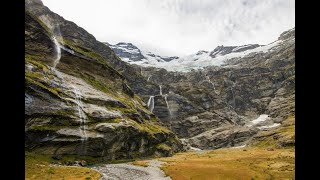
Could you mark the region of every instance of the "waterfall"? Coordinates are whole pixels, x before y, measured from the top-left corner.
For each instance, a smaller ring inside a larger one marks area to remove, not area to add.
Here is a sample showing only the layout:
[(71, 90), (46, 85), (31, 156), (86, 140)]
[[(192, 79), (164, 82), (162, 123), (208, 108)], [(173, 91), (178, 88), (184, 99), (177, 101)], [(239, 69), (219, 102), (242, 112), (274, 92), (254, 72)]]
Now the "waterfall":
[(150, 75), (147, 80), (148, 81), (149, 81), (152, 75)]
[(170, 129), (172, 129), (171, 125), (172, 126), (171, 122), (171, 118), (172, 114), (168, 103), (167, 98), (168, 95), (166, 94), (164, 97), (166, 104), (169, 114), (169, 123)]
[(168, 111), (169, 111), (170, 119), (171, 117), (171, 113), (169, 105), (167, 99), (167, 93), (164, 97)]
[(59, 43), (57, 39), (59, 37), (60, 42), (63, 42), (63, 39), (61, 33), (59, 24), (54, 24), (54, 23), (51, 18), (47, 15), (41, 15), (40, 17), (39, 15), (39, 20), (43, 23), (49, 28), (53, 35), (52, 37), (51, 37), (54, 43), (56, 55), (53, 64), (53, 69), (55, 69), (55, 68), (59, 62), (61, 57), (61, 50), (62, 46)]
[(159, 85), (160, 91), (160, 95), (162, 95), (162, 87), (163, 86)]
[(233, 103), (233, 109), (237, 108), (235, 106), (235, 100), (234, 93), (232, 85), (231, 88), (230, 88), (232, 93)]
[(214, 91), (216, 90), (215, 87), (214, 83), (213, 83), (207, 75), (205, 75), (205, 76), (207, 80), (213, 87)]
[(150, 97), (147, 104), (150, 111), (153, 112), (154, 106), (154, 96), (150, 96)]
[(53, 36), (53, 40), (55, 45), (56, 57), (53, 64), (53, 67), (54, 69), (59, 62), (61, 57), (61, 47), (55, 36)]
[(78, 113), (80, 120), (80, 126), (79, 128), (81, 136), (81, 145), (82, 149), (84, 152), (84, 154), (86, 150), (85, 145), (86, 140), (87, 142), (88, 137), (86, 131), (88, 129), (87, 122), (87, 118), (82, 109), (83, 109), (83, 107), (81, 97), (82, 95), (79, 89), (77, 89), (74, 85), (73, 87), (73, 91), (75, 95), (75, 100), (77, 105)]
[(74, 55), (75, 55), (74, 51), (65, 47), (61, 45), (60, 44), (60, 48)]
[(55, 45), (56, 57), (53, 64), (53, 68), (55, 69), (55, 68), (60, 61), (61, 57), (61, 50), (62, 46), (60, 44), (57, 39), (57, 37), (61, 37), (61, 39), (59, 40), (63, 41), (61, 34), (60, 27), (57, 23), (54, 27), (56, 27), (53, 30), (53, 32), (54, 36), (52, 38)]

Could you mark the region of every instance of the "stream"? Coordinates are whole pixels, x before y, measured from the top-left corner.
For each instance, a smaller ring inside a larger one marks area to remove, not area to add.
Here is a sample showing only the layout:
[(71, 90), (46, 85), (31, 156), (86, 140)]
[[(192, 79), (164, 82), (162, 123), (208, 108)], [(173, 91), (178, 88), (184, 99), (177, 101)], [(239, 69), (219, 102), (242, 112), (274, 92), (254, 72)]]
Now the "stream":
[(102, 180), (171, 180), (171, 178), (165, 175), (165, 174), (160, 168), (160, 167), (163, 162), (156, 160), (149, 160), (148, 163), (148, 167), (138, 166), (139, 165), (134, 165), (131, 163), (108, 164), (101, 165), (91, 168), (103, 174), (103, 176), (99, 179)]

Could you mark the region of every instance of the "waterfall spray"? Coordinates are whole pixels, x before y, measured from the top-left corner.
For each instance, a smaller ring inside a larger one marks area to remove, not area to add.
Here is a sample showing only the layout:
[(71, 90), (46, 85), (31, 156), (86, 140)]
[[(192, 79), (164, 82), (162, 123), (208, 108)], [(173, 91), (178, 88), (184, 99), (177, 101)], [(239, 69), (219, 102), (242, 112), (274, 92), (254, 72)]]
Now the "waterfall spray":
[(88, 128), (87, 124), (87, 120), (86, 116), (83, 111), (83, 107), (81, 97), (82, 95), (79, 89), (74, 86), (73, 87), (73, 91), (75, 95), (75, 100), (77, 105), (78, 113), (80, 120), (80, 125), (79, 129), (81, 134), (81, 143), (82, 149), (85, 153), (86, 150), (85, 145), (86, 140), (87, 142), (88, 137), (86, 131)]
[(229, 88), (231, 89), (233, 101), (233, 109), (237, 108), (235, 106), (235, 99), (234, 94), (233, 87)]
[(162, 95), (162, 87), (163, 86), (159, 85), (160, 91), (160, 95)]
[(61, 46), (57, 39), (57, 37), (61, 37), (61, 41), (63, 41), (63, 39), (61, 35), (60, 27), (57, 23), (55, 26), (55, 30), (54, 28), (53, 33), (54, 34), (53, 39), (55, 46), (56, 53), (56, 57), (54, 61), (53, 68), (57, 68), (56, 67), (60, 61), (61, 57)]
[(53, 65), (54, 70), (56, 66), (59, 62), (61, 57), (61, 49), (60, 45), (57, 40), (55, 36), (53, 36), (53, 41), (55, 45), (56, 57), (53, 64)]
[(215, 91), (215, 85), (214, 84), (206, 74), (205, 76), (207, 80), (212, 86)]
[(153, 112), (154, 106), (154, 96), (150, 96), (150, 97), (147, 104), (150, 111)]
[(170, 117), (171, 117), (171, 112), (167, 99), (168, 94), (167, 96), (167, 93), (164, 97), (166, 104)]
[(169, 120), (170, 130), (171, 128), (171, 118), (172, 114), (168, 103), (167, 98), (168, 95), (166, 94), (164, 97), (166, 104), (169, 114)]

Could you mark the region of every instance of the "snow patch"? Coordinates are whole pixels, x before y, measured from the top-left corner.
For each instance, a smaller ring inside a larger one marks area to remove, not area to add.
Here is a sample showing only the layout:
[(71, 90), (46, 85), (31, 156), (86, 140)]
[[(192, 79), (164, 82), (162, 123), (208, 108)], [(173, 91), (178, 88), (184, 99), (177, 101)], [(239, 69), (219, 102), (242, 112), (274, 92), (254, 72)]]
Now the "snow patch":
[(267, 120), (270, 120), (270, 117), (268, 115), (264, 114), (263, 114), (258, 117), (258, 118), (251, 121), (250, 124), (246, 125), (249, 127), (253, 127), (252, 126), (257, 124), (261, 122), (263, 122)]
[(258, 127), (258, 129), (263, 130), (267, 130), (277, 127), (281, 125), (280, 123), (275, 123), (271, 125), (269, 125)]
[(195, 151), (202, 151), (202, 149), (194, 147), (192, 147), (191, 145), (190, 150)]
[(233, 148), (242, 148), (246, 147), (246, 144), (243, 144), (245, 145), (230, 147)]

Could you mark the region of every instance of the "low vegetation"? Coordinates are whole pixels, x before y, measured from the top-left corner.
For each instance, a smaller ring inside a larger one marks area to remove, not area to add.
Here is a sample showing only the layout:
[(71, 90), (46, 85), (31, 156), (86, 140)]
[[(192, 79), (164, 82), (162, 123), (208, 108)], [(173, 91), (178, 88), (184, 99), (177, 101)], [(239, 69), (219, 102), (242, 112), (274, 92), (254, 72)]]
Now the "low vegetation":
[(283, 121), (281, 126), (280, 127), (273, 130), (259, 132), (251, 142), (250, 145), (252, 146), (266, 148), (285, 148), (294, 147), (295, 143), (295, 118), (294, 116), (290, 116), (285, 120)]
[(33, 153), (26, 153), (25, 160), (25, 173), (26, 171), (25, 179), (28, 180), (37, 180), (50, 179), (73, 180), (97, 180), (102, 176), (99, 172), (92, 170), (88, 168), (73, 166), (60, 166), (52, 164), (51, 163), (55, 161), (48, 156), (32, 154)]
[(200, 180), (223, 179), (249, 180), (258, 179), (292, 179), (294, 176), (295, 167), (294, 162), (294, 149), (285, 149), (269, 150), (261, 148), (254, 148), (236, 149), (226, 148), (224, 149), (209, 151), (201, 154), (195, 152), (181, 153), (169, 158), (160, 158), (161, 161), (167, 162), (167, 164), (162, 167), (165, 173), (175, 180), (185, 180), (196, 179)]
[(131, 163), (134, 165), (146, 167), (148, 167), (148, 161), (142, 161), (144, 160), (140, 161), (135, 161)]
[[(294, 179), (295, 169), (295, 151), (294, 146), (295, 130), (295, 120), (294, 116), (290, 116), (284, 121), (280, 127), (273, 130), (260, 132), (252, 141), (249, 147), (241, 148), (226, 148), (209, 151), (203, 151), (179, 153), (171, 157), (163, 158), (159, 158), (160, 161), (167, 162), (162, 167), (163, 171), (174, 180), (210, 180), (215, 179), (244, 180), (267, 179)], [(134, 162), (135, 165), (146, 166), (148, 161), (142, 161), (144, 160)]]

